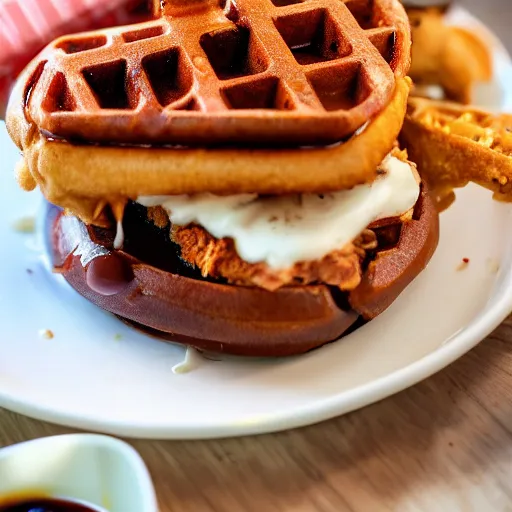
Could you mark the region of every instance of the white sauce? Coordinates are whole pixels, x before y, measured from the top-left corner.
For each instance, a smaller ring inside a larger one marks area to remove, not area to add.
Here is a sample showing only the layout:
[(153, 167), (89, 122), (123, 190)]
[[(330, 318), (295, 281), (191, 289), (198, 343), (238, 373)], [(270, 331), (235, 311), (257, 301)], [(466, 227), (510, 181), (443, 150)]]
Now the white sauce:
[(419, 186), (409, 164), (389, 155), (380, 166), (386, 172), (371, 184), (357, 186), (350, 190), (320, 195), (312, 194), (260, 197), (256, 194), (246, 194), (222, 197), (209, 194), (202, 194), (191, 196), (153, 196), (139, 197), (138, 202), (147, 207), (162, 206), (168, 213), (173, 224), (181, 226), (196, 222), (218, 239), (228, 237), (233, 239), (239, 256), (249, 263), (265, 262), (273, 269), (287, 268), (298, 262), (316, 260), (354, 240), (370, 224), (375, 220), (402, 215), (414, 206), (419, 196)]
[(172, 370), (174, 374), (183, 374), (188, 373), (193, 370), (199, 365), (202, 360), (202, 357), (198, 351), (191, 347), (187, 347), (185, 357), (183, 361), (173, 366)]
[(114, 249), (118, 250), (122, 248), (124, 244), (124, 231), (123, 227), (122, 220), (117, 220), (116, 234), (113, 245)]

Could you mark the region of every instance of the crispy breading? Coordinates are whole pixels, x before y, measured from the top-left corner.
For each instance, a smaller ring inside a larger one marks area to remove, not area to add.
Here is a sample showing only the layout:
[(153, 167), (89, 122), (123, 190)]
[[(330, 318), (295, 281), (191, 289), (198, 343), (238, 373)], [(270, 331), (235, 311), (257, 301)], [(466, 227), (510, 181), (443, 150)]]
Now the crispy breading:
[(367, 251), (377, 248), (377, 241), (375, 233), (367, 229), (358, 239), (341, 249), (331, 252), (321, 259), (307, 262), (300, 262), (287, 269), (277, 270), (271, 268), (265, 263), (250, 264), (239, 257), (232, 239), (226, 238), (220, 240), (213, 237), (203, 228), (195, 225), (184, 227), (175, 227), (172, 232), (172, 237), (181, 247), (181, 258), (199, 268), (204, 277), (223, 278), (233, 284), (248, 286), (256, 286), (273, 291), (284, 286), (317, 283), (323, 283), (338, 287), (342, 290), (352, 290), (360, 283), (362, 272), (361, 266)]
[(167, 212), (160, 206), (153, 207), (147, 208), (147, 218), (152, 222), (159, 228), (163, 228), (170, 224), (169, 216)]
[(512, 115), (508, 114), (495, 115), (475, 108), (451, 103), (415, 98), (410, 100), (408, 113), (400, 139), (407, 149), (411, 158), (416, 161), (422, 178), (427, 182), (440, 211), (446, 209), (455, 199), (454, 189), (465, 186), (470, 182), (474, 182), (493, 191), (496, 199), (511, 202), (512, 198)]

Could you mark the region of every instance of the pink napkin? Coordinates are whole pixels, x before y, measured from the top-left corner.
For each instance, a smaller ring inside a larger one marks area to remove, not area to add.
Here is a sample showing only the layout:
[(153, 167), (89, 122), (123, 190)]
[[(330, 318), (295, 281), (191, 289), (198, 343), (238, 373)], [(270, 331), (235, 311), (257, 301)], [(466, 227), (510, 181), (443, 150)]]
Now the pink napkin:
[(152, 0), (0, 0), (0, 119), (3, 115), (9, 92), (16, 77), (36, 54), (55, 38), (64, 34), (138, 22), (149, 18)]

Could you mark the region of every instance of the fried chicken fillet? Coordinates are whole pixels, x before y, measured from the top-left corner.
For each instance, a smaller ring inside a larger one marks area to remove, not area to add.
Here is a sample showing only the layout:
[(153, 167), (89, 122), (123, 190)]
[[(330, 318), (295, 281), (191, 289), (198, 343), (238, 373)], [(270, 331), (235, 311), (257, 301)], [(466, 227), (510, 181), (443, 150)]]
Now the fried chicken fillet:
[[(234, 241), (230, 238), (215, 239), (205, 228), (196, 224), (181, 226), (170, 226), (168, 213), (161, 207), (150, 207), (147, 211), (148, 219), (160, 227), (170, 227), (172, 240), (180, 247), (182, 260), (199, 269), (203, 277), (224, 280), (231, 284), (246, 286), (254, 286), (273, 291), (285, 286), (314, 284), (321, 283), (337, 287), (343, 291), (352, 291), (360, 284), (365, 260), (369, 252), (378, 250), (378, 240), (373, 227), (386, 225), (386, 219), (371, 225), (350, 243), (326, 254), (322, 259), (299, 262), (288, 268), (280, 269), (273, 269), (263, 262), (249, 263), (239, 256)], [(407, 160), (407, 152), (395, 148), (392, 152), (392, 156), (409, 165), (418, 182), (420, 181), (415, 164)], [(407, 212), (403, 217), (403, 221), (411, 216), (412, 212)], [(392, 221), (397, 219), (387, 219)]]
[(345, 291), (353, 290), (360, 284), (362, 273), (362, 263), (368, 250), (377, 249), (377, 238), (373, 231), (367, 230), (353, 242), (338, 250), (331, 252), (319, 260), (297, 263), (290, 268), (274, 270), (264, 263), (251, 264), (241, 259), (236, 250), (233, 240), (228, 238), (216, 239), (200, 226), (191, 226), (174, 228), (172, 238), (181, 248), (181, 258), (201, 270), (203, 277), (224, 278), (231, 284), (260, 287), (272, 291), (276, 290), (284, 286), (320, 283), (336, 286)]

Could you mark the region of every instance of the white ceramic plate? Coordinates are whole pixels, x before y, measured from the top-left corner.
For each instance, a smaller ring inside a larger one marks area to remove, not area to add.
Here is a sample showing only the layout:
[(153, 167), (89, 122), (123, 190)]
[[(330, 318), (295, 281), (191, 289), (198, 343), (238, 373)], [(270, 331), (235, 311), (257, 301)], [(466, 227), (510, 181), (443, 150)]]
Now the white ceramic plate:
[[(3, 197), (0, 206), (0, 405), (26, 415), (58, 423), (125, 436), (156, 438), (203, 438), (267, 432), (309, 424), (341, 414), (376, 401), (412, 385), (450, 364), (488, 335), (512, 310), (512, 239), (509, 235), (512, 221), (512, 206), (493, 202), (489, 193), (472, 186), (460, 192), (455, 206), (442, 216), (441, 243), (428, 268), (385, 314), (348, 337), (305, 356), (284, 360), (202, 360), (193, 372), (176, 376), (171, 368), (183, 359), (185, 349), (157, 341), (133, 330), (87, 302), (68, 287), (62, 279), (49, 273), (36, 237), (15, 232), (10, 225), (21, 217), (35, 213), (40, 196), (19, 192), (11, 173), (18, 154), (1, 126), (0, 133), (0, 188)], [(511, 90), (504, 86), (512, 83), (512, 65), (501, 47), (495, 42), (499, 73), (485, 101), (500, 102), (502, 108), (511, 109)], [(43, 329), (53, 330), (54, 339), (46, 339), (38, 333)], [(463, 258), (471, 259), (466, 269), (457, 270)], [(459, 10), (458, 18), (474, 23), (467, 14)]]

